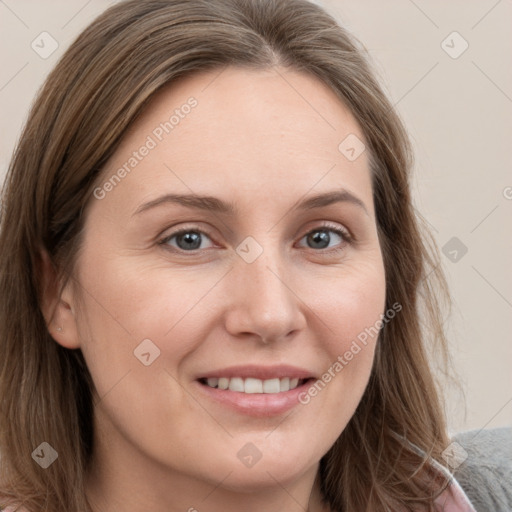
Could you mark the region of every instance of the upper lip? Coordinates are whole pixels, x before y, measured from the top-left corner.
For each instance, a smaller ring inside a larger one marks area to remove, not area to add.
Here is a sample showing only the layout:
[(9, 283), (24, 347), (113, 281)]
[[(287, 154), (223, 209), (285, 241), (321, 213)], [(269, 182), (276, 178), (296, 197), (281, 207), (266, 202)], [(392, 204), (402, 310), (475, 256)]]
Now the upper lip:
[(306, 379), (315, 377), (311, 372), (303, 368), (287, 365), (268, 366), (246, 365), (241, 366), (233, 366), (208, 372), (200, 375), (199, 379), (215, 378), (213, 377), (224, 378), (231, 378), (235, 377), (248, 378), (254, 378), (264, 380), (287, 377), (291, 378)]

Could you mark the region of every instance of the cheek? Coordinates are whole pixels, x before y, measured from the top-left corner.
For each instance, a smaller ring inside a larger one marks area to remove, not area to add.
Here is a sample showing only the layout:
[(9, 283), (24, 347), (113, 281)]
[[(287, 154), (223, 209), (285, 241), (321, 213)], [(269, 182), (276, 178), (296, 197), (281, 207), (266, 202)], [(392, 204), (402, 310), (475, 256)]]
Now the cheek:
[[(107, 392), (128, 372), (132, 372), (132, 377), (146, 367), (145, 363), (150, 363), (153, 370), (167, 368), (172, 372), (183, 358), (194, 349), (197, 342), (193, 332), (194, 323), (188, 318), (194, 318), (197, 327), (197, 319), (191, 314), (195, 305), (200, 312), (200, 301), (213, 283), (204, 282), (201, 286), (191, 271), (183, 275), (177, 275), (163, 268), (159, 269), (129, 265), (121, 260), (96, 262), (84, 260), (81, 278), (83, 303), (78, 320), (78, 328), (82, 341), (82, 350), (100, 397)], [(146, 374), (155, 376), (155, 371)]]
[(328, 280), (324, 280), (323, 292), (318, 291), (309, 295), (311, 302), (308, 302), (324, 325), (325, 337), (329, 352), (333, 355), (339, 355), (350, 349), (355, 340), (362, 346), (366, 343), (369, 347), (377, 339), (379, 322), (385, 309), (386, 292), (385, 275), (383, 264), (380, 258), (376, 260), (348, 266), (339, 275)]
[[(324, 333), (319, 337), (322, 341), (318, 349), (324, 356), (324, 373), (303, 399), (305, 403), (322, 394), (322, 400), (328, 401), (332, 411), (340, 411), (341, 415), (340, 421), (344, 425), (357, 406), (370, 376), (376, 345), (385, 309), (386, 290), (384, 268), (381, 261), (377, 260), (374, 264), (361, 265), (347, 270), (343, 275), (325, 282), (324, 293), (310, 294), (308, 304), (316, 314), (318, 331)], [(326, 388), (330, 388), (328, 393), (322, 392)]]
[(98, 267), (99, 271), (84, 271), (80, 277), (86, 291), (84, 309), (87, 313), (84, 323), (94, 330), (94, 339), (99, 340), (109, 338), (109, 344), (115, 346), (112, 334), (117, 333), (116, 339), (127, 338), (135, 342), (150, 337), (160, 340), (169, 336), (197, 304), (214, 283), (204, 279), (199, 279), (193, 269), (186, 271), (175, 271), (165, 267), (157, 268), (148, 264), (140, 265), (119, 258), (115, 261), (103, 262), (97, 266), (92, 264), (83, 266), (92, 269)]

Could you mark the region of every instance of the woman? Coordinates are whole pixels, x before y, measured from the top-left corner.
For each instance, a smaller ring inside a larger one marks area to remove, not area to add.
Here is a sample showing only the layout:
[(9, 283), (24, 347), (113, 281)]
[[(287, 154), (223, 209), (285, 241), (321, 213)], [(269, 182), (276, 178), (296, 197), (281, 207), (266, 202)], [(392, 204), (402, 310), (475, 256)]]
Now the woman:
[[(422, 237), (412, 206), (409, 187), (411, 159), (406, 133), (353, 38), (319, 7), (302, 0), (152, 0), (120, 2), (94, 21), (70, 47), (47, 80), (31, 112), (7, 176), (0, 238), (1, 340), (4, 357), (0, 367), (1, 405), (1, 503), (29, 511), (232, 511), (322, 511), (475, 510), (442, 464), (450, 442), (427, 354), (429, 340), (447, 352), (432, 279), (445, 286), (436, 258)], [(430, 330), (421, 330), (420, 312)]]

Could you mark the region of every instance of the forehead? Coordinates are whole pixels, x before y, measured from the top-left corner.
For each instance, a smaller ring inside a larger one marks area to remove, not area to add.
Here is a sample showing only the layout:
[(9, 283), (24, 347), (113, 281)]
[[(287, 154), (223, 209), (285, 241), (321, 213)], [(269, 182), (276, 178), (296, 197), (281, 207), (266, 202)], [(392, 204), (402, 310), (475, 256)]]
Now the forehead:
[(290, 69), (276, 68), (261, 70), (228, 67), (187, 76), (165, 87), (156, 94), (125, 136), (120, 146), (108, 164), (105, 178), (127, 163), (134, 152), (146, 145), (151, 147), (129, 172), (111, 197), (124, 195), (126, 200), (149, 199), (166, 187), (171, 191), (243, 198), (257, 202), (284, 199), (296, 200), (310, 191), (316, 192), (343, 187), (364, 196), (371, 209), (371, 183), (366, 150), (356, 159), (347, 158), (345, 141), (358, 144), (357, 151), (364, 147), (364, 137), (357, 121), (337, 95), (316, 77)]

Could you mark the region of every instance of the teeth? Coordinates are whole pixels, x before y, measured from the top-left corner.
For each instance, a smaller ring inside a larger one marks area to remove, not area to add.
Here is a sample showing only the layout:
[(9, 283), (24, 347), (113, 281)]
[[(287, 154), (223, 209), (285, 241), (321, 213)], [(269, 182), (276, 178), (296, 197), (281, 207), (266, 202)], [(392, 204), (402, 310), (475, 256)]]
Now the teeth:
[(217, 387), (219, 380), (218, 378), (209, 378), (208, 377), (207, 382), (210, 387)]
[(229, 384), (229, 388), (227, 388), (231, 391), (244, 392), (244, 383), (243, 379), (239, 378), (231, 378)]
[(257, 393), (276, 394), (274, 393), (284, 392), (295, 389), (302, 382), (297, 378), (276, 378), (264, 380), (253, 378), (242, 378), (238, 377), (228, 378), (220, 377), (222, 378), (209, 378), (205, 381), (209, 387), (238, 392), (242, 392), (250, 394)]
[(244, 383), (242, 380), (243, 391), (246, 393), (263, 393), (263, 381), (253, 378), (247, 378)]
[(263, 381), (262, 387), (264, 393), (279, 393), (280, 391), (280, 379), (276, 378), (275, 379), (271, 379)]

